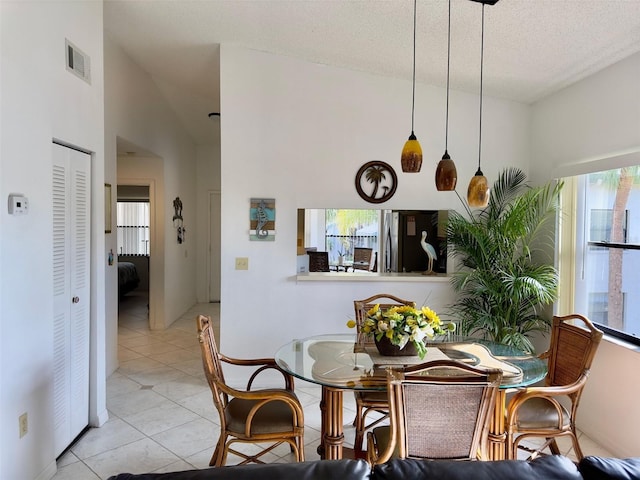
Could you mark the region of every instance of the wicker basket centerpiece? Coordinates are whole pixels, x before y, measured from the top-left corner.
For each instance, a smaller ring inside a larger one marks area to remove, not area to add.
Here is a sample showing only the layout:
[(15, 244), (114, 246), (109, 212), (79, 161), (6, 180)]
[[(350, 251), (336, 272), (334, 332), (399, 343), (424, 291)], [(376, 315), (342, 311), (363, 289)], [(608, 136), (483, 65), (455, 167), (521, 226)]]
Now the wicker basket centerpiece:
[[(445, 325), (434, 311), (428, 307), (424, 306), (420, 309), (407, 305), (395, 306), (385, 309), (381, 309), (378, 303), (368, 311), (365, 320), (361, 327), (361, 333), (373, 336), (380, 355), (397, 356), (407, 356), (418, 355), (422, 360), (426, 353), (425, 340), (438, 335), (445, 335), (455, 330), (455, 324), (449, 323)], [(356, 321), (351, 320), (346, 324), (351, 328), (356, 327)]]

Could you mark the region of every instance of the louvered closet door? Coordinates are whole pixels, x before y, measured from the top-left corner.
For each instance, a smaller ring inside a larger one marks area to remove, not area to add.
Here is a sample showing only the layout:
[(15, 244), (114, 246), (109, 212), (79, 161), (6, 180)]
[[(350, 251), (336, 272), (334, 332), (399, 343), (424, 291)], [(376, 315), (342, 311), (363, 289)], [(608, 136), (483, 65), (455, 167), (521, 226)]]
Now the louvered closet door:
[(55, 432), (55, 451), (57, 457), (88, 424), (89, 390), (89, 373), (90, 261), (90, 155), (57, 144), (53, 144), (53, 272), (54, 306), (53, 331), (54, 357), (54, 402), (53, 409)]

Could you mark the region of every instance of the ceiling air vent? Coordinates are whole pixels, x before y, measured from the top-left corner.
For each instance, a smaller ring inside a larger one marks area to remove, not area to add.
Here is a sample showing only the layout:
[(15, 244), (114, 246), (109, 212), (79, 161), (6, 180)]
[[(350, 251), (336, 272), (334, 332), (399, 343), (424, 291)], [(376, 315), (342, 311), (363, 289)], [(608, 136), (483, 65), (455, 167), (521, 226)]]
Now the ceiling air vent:
[(66, 55), (66, 68), (68, 70), (87, 82), (87, 83), (91, 84), (90, 71), (90, 57), (80, 50), (73, 44), (69, 40), (65, 39)]

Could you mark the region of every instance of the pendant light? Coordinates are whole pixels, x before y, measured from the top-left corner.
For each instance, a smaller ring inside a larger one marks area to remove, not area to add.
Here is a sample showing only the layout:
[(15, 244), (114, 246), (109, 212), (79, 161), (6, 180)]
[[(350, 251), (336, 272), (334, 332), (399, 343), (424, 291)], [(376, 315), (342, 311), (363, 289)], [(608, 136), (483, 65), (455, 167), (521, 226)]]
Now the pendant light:
[(447, 74), (446, 97), (446, 116), (445, 151), (443, 156), (437, 166), (435, 177), (436, 187), (438, 191), (451, 191), (455, 190), (457, 179), (457, 172), (455, 164), (448, 154), (448, 129), (449, 107), (450, 61), (451, 27), (451, 0), (448, 1), (448, 39), (447, 62)]
[(483, 59), (484, 37), (484, 13), (485, 5), (483, 2), (482, 7), (481, 49), (480, 82), (480, 97), (479, 142), (478, 165), (478, 169), (474, 176), (469, 183), (467, 195), (467, 201), (470, 207), (478, 207), (482, 208), (488, 206), (490, 190), (487, 179), (482, 172), (480, 163), (481, 159), (482, 122), (482, 109), (483, 87)]
[(410, 173), (416, 173), (420, 171), (422, 162), (422, 149), (414, 133), (414, 118), (415, 96), (415, 74), (416, 42), (416, 14), (417, 0), (414, 0), (413, 25), (413, 77), (412, 106), (411, 133), (403, 148), (401, 156), (401, 164), (403, 172)]

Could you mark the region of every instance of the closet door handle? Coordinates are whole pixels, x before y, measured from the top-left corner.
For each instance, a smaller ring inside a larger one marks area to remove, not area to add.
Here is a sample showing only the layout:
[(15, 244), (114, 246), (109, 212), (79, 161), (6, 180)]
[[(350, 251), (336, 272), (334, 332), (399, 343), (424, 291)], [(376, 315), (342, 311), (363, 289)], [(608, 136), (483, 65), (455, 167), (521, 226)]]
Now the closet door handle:
[(79, 303), (80, 300), (78, 296), (74, 296), (72, 299), (72, 303), (75, 303), (73, 304)]

